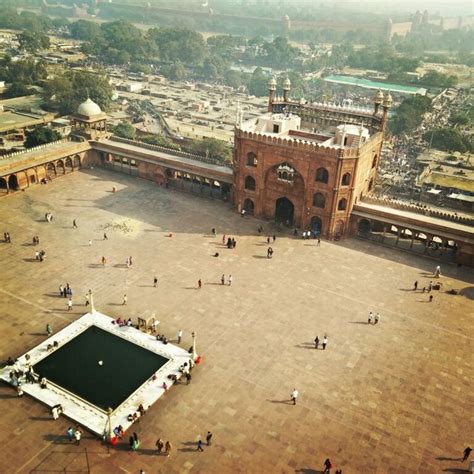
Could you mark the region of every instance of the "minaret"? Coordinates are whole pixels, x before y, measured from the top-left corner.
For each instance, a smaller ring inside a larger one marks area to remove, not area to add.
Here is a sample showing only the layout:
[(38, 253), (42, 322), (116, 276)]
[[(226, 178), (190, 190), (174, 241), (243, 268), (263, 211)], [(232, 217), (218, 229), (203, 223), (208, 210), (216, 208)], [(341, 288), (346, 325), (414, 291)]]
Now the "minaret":
[(286, 104), (289, 100), (289, 94), (291, 86), (291, 80), (290, 82), (289, 78), (286, 78), (283, 83), (283, 100)]
[(391, 95), (389, 91), (385, 96), (383, 102), (383, 106), (382, 127), (382, 131), (384, 131), (385, 130), (388, 119), (388, 112), (390, 108), (392, 105), (393, 100)]
[(273, 103), (275, 99), (276, 86), (277, 86), (276, 80), (273, 78), (269, 81), (268, 86), (269, 95), (268, 98), (268, 112), (272, 112), (273, 108)]
[(383, 103), (384, 96), (381, 90), (379, 89), (377, 93), (375, 95), (373, 99), (374, 107), (374, 115), (376, 115), (377, 114), (381, 104)]

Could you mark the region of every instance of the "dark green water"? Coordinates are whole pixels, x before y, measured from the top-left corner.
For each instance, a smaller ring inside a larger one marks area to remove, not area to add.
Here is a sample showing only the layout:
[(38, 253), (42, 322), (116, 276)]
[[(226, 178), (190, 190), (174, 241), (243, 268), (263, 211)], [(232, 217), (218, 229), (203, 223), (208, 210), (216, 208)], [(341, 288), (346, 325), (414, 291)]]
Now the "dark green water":
[[(97, 327), (92, 326), (75, 338), (38, 363), (34, 367), (35, 372), (102, 409), (116, 408), (168, 361), (168, 359), (136, 345)], [(102, 359), (103, 365), (98, 364)]]

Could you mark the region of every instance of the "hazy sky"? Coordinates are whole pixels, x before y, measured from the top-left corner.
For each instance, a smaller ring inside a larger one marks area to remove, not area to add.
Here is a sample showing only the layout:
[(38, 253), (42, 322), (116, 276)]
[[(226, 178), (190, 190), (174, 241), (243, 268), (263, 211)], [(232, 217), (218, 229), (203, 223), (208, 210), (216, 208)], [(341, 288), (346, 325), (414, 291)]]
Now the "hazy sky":
[(376, 10), (378, 12), (410, 12), (414, 13), (417, 9), (422, 10), (426, 9), (434, 13), (438, 12), (446, 17), (460, 15), (474, 15), (474, 0), (270, 0), (270, 2), (283, 3), (287, 6), (291, 6), (292, 3), (309, 4), (314, 5), (320, 4), (327, 5), (336, 4), (342, 6), (346, 6), (352, 9), (355, 7), (360, 11), (367, 9), (370, 11)]
[(340, 4), (345, 4), (353, 6), (357, 4), (362, 5), (372, 5), (379, 9), (383, 8), (387, 11), (403, 11), (412, 12), (418, 9), (422, 10), (426, 9), (431, 12), (439, 12), (445, 16), (450, 16), (462, 14), (467, 15), (472, 15), (474, 12), (474, 0), (389, 0), (370, 0), (366, 1), (362, 0), (332, 0)]

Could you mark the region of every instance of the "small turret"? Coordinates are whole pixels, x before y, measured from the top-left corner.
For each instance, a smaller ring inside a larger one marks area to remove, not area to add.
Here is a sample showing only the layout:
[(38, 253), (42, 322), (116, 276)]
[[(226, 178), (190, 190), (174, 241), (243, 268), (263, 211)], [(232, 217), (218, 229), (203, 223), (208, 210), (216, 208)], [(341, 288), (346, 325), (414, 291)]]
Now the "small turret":
[(393, 101), (392, 97), (389, 91), (387, 93), (384, 98), (382, 106), (383, 106), (382, 126), (382, 130), (386, 130), (385, 129), (388, 119), (388, 112), (392, 105)]
[(291, 81), (288, 79), (290, 78), (286, 78), (283, 83), (283, 100), (284, 102), (288, 102), (289, 98), (289, 94), (291, 87)]
[(384, 96), (381, 90), (379, 89), (375, 95), (373, 99), (374, 107), (374, 114), (377, 114), (378, 111), (383, 102), (384, 98)]
[(389, 108), (392, 106), (393, 100), (391, 95), (389, 91), (385, 96), (383, 102), (383, 107), (388, 109)]
[(268, 100), (268, 111), (272, 113), (272, 106), (275, 99), (275, 95), (277, 83), (275, 79), (276, 78), (271, 78), (268, 84), (268, 93), (269, 91)]

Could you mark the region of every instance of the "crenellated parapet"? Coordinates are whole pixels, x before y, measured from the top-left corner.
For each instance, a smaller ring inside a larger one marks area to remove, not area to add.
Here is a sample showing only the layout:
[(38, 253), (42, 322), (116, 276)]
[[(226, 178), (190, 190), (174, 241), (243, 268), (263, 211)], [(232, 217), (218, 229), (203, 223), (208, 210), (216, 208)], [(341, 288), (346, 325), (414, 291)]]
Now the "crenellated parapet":
[(474, 218), (462, 216), (456, 213), (433, 208), (429, 206), (415, 203), (410, 203), (396, 199), (379, 197), (372, 195), (374, 196), (366, 196), (361, 203), (362, 206), (365, 203), (385, 206), (393, 209), (404, 210), (429, 217), (433, 217), (472, 226), (474, 226)]
[(317, 143), (298, 138), (282, 136), (276, 136), (243, 130), (236, 127), (235, 132), (236, 137), (241, 138), (259, 141), (259, 142), (270, 145), (287, 146), (287, 147), (310, 152), (318, 152), (336, 157), (341, 156), (340, 154), (343, 150), (333, 147), (323, 146)]

